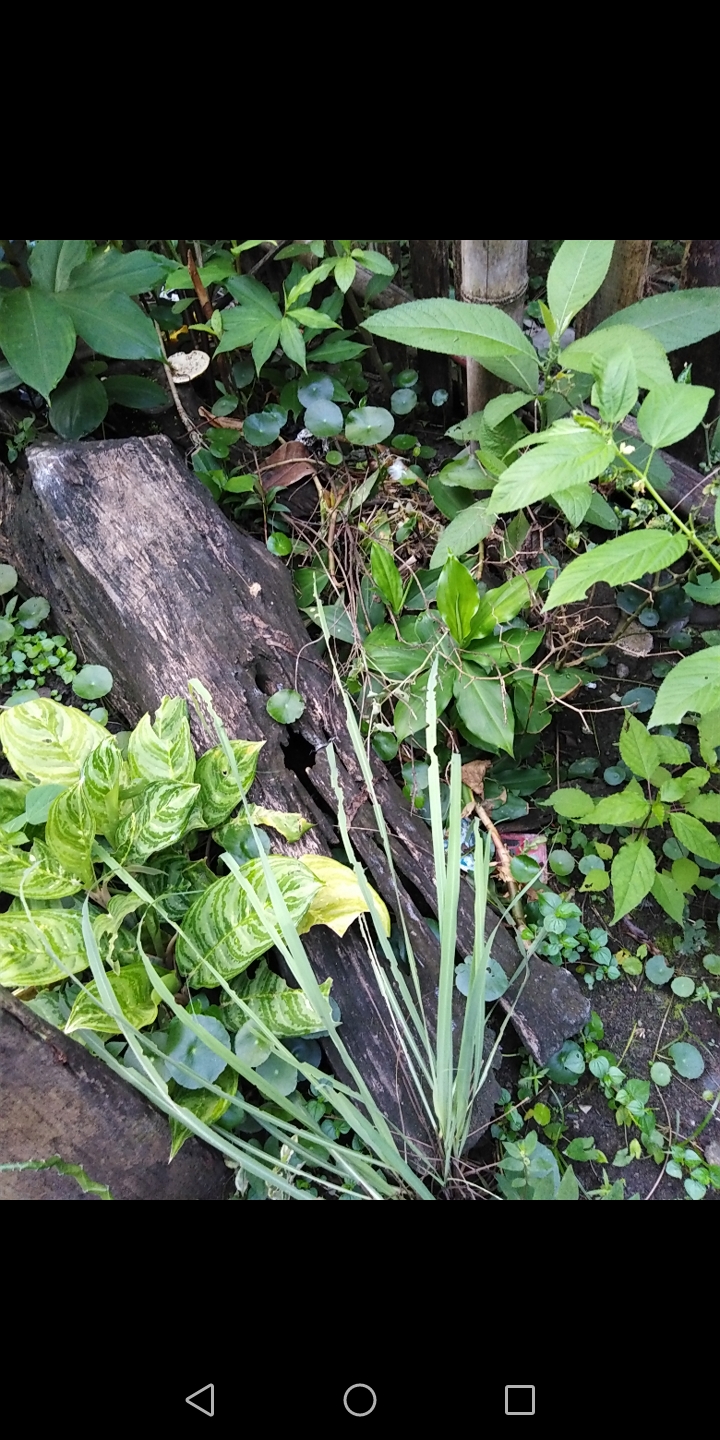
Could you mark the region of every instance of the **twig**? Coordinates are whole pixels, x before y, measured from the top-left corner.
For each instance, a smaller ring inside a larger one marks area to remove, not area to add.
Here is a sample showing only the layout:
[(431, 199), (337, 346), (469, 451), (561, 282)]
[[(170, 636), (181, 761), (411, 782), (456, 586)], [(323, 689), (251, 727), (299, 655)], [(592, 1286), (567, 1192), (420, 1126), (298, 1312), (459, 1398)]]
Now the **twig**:
[(500, 878), (507, 886), (511, 899), (511, 909), (516, 921), (520, 927), (524, 928), (526, 923), (522, 903), (519, 897), (518, 887), (511, 873), (510, 866), (510, 856), (497, 829), (484, 807), (478, 803), (476, 809), (478, 816), (490, 835), (495, 847), (498, 860), (498, 870)]
[(190, 418), (185, 410), (179, 397), (177, 389), (171, 373), (160, 329), (156, 321), (155, 326), (163, 358), (167, 380), (172, 397), (181, 420), (191, 440), (194, 450), (200, 447), (203, 443), (203, 438), (201, 433)]
[(382, 384), (383, 392), (386, 397), (390, 395), (392, 387), (375, 342), (370, 333), (364, 330), (362, 313), (353, 292), (349, 289), (345, 296), (356, 324), (363, 332), (369, 343), (369, 355), (373, 366)]
[(659, 1175), (645, 1198), (646, 1201), (651, 1199), (662, 1180), (666, 1170), (670, 1153), (672, 1142), (672, 1125), (667, 1107), (661, 1091), (659, 1091), (661, 1102), (665, 1111), (668, 1127), (668, 1149)]

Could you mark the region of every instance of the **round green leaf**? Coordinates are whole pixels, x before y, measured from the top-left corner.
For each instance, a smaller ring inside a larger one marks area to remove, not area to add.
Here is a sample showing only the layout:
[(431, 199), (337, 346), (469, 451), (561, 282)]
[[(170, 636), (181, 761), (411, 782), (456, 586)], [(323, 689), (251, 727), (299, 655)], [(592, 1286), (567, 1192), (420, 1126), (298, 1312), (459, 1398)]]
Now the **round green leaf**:
[(254, 1068), (264, 1063), (271, 1054), (270, 1048), (260, 1034), (257, 1033), (252, 1021), (246, 1021), (238, 1031), (235, 1037), (234, 1047), (237, 1057), (250, 1067)]
[(301, 696), (296, 690), (286, 689), (281, 689), (269, 698), (266, 705), (267, 713), (277, 722), (285, 724), (292, 723), (301, 717), (305, 709), (305, 703)]
[(654, 955), (648, 959), (645, 965), (645, 973), (648, 980), (655, 985), (661, 985), (667, 983), (672, 977), (674, 973), (674, 968), (667, 965), (665, 958), (661, 955)]
[(401, 388), (409, 388), (414, 386), (418, 383), (419, 375), (415, 369), (405, 369), (397, 374), (395, 378), (395, 384)]
[(643, 713), (652, 709), (655, 702), (655, 692), (649, 687), (642, 686), (633, 688), (623, 696), (623, 705), (630, 708), (635, 712)]
[(385, 408), (367, 406), (349, 412), (346, 420), (345, 437), (350, 444), (370, 446), (380, 443), (390, 435), (394, 427), (394, 418)]
[(671, 989), (679, 998), (689, 998), (694, 993), (695, 985), (692, 979), (686, 976), (678, 976), (671, 981)]
[(79, 379), (66, 380), (56, 388), (52, 395), (49, 416), (52, 427), (63, 439), (70, 441), (78, 439), (96, 430), (106, 415), (108, 407), (108, 398), (104, 385), (95, 376), (86, 376)]
[(333, 449), (326, 452), (325, 459), (327, 463), (333, 466), (337, 466), (341, 464), (343, 459), (342, 454), (340, 451)]
[(669, 1051), (678, 1074), (687, 1079), (697, 1079), (704, 1073), (705, 1063), (698, 1049), (692, 1044), (685, 1042), (677, 1042), (669, 1047)]
[(264, 411), (259, 413), (254, 413), (247, 416), (244, 423), (243, 438), (251, 445), (255, 447), (262, 447), (270, 445), (278, 438), (282, 422), (277, 415), (269, 414)]
[(314, 436), (327, 438), (336, 436), (343, 431), (343, 418), (341, 410), (331, 399), (320, 397), (309, 404), (305, 412), (304, 419), (305, 426)]
[(714, 954), (707, 954), (703, 960), (703, 966), (709, 973), (716, 976), (720, 976), (720, 955)]
[(266, 544), (270, 553), (280, 556), (286, 556), (292, 553), (292, 542), (289, 536), (280, 531), (271, 534), (268, 538)]
[[(225, 1066), (225, 1061), (206, 1045), (182, 1019), (175, 1017), (169, 1025), (165, 1064), (168, 1075), (185, 1089), (202, 1089), (205, 1081), (215, 1082)], [(230, 1048), (230, 1037), (224, 1026), (212, 1016), (196, 1015), (195, 1020), (207, 1033), (227, 1047)], [(188, 1074), (180, 1068), (179, 1061), (194, 1073)]]
[(376, 730), (372, 737), (372, 744), (373, 748), (380, 758), (386, 762), (393, 760), (398, 755), (399, 744), (395, 735), (392, 731), (386, 730)]
[(667, 1086), (671, 1081), (672, 1077), (672, 1073), (668, 1065), (663, 1062), (656, 1062), (651, 1066), (650, 1073), (651, 1080), (657, 1085), (661, 1087)]
[(278, 1091), (281, 1095), (286, 1096), (291, 1095), (297, 1085), (297, 1069), (276, 1055), (272, 1055), (256, 1068), (258, 1074)]
[(703, 1199), (707, 1191), (707, 1187), (691, 1177), (687, 1177), (684, 1182), (684, 1188), (690, 1199), (695, 1200), (699, 1200)]
[(90, 718), (102, 725), (106, 725), (108, 721), (108, 711), (103, 707), (97, 707), (89, 712)]
[(72, 683), (72, 688), (75, 694), (86, 700), (98, 699), (104, 696), (112, 689), (113, 679), (111, 672), (106, 667), (99, 665), (85, 665), (75, 676)]
[(26, 630), (36, 629), (42, 621), (50, 612), (49, 602), (43, 597), (32, 597), (22, 603), (16, 613), (15, 618)]
[(0, 644), (3, 644), (14, 637), (14, 626), (10, 621), (4, 618), (0, 618)]
[(605, 866), (604, 862), (599, 856), (590, 854), (582, 857), (578, 863), (579, 869), (584, 875), (588, 875), (592, 870), (605, 870)]
[(536, 880), (540, 872), (540, 867), (537, 861), (526, 855), (512, 857), (510, 863), (511, 873), (514, 879), (522, 885)]
[(605, 769), (603, 778), (607, 784), (614, 787), (622, 784), (625, 778), (625, 772), (618, 767), (612, 766)]
[(416, 406), (418, 402), (418, 398), (416, 393), (413, 389), (407, 388), (402, 388), (393, 392), (390, 403), (393, 414), (403, 416), (410, 413)]
[(442, 407), (448, 401), (448, 392), (441, 388), (434, 391), (431, 398), (432, 405), (438, 408)]
[(575, 861), (568, 851), (559, 849), (552, 852), (548, 862), (552, 873), (559, 877), (564, 878), (570, 875), (575, 867)]
[(232, 372), (235, 383), (240, 390), (246, 388), (253, 383), (255, 375), (255, 369), (251, 360), (247, 359), (242, 359), (234, 362), (232, 368)]
[(332, 400), (334, 393), (334, 383), (332, 378), (327, 374), (314, 375), (304, 383), (298, 385), (297, 393), (300, 404), (305, 407), (309, 407), (319, 400)]
[(13, 591), (16, 585), (18, 577), (16, 571), (12, 565), (6, 564), (0, 564), (0, 596)]

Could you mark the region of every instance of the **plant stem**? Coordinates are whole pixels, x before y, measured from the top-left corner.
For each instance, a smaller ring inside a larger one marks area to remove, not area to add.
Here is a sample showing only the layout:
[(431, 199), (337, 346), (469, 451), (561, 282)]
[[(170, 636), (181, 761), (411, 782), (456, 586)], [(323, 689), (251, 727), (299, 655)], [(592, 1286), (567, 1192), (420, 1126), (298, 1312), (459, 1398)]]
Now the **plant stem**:
[[(668, 506), (649, 481), (647, 477), (624, 457), (628, 467), (641, 481), (653, 499), (671, 518), (676, 526), (703, 555), (720, 575), (720, 564), (690, 528), (684, 524), (673, 510)], [(652, 459), (653, 451), (649, 456), (648, 465)]]

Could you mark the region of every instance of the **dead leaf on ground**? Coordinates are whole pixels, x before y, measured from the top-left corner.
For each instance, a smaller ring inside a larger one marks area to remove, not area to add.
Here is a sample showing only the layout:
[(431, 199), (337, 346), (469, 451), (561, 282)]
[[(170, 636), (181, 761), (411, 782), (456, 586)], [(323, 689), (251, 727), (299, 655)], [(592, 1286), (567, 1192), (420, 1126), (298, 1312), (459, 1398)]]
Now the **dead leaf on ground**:
[(472, 761), (462, 766), (461, 773), (462, 781), (476, 794), (483, 796), (485, 776), (492, 762), (488, 761)]
[(648, 655), (653, 650), (653, 637), (649, 630), (638, 622), (633, 621), (630, 625), (626, 626), (623, 632), (618, 639), (613, 641), (614, 646), (623, 653), (636, 657), (642, 657)]
[(316, 473), (316, 464), (310, 453), (301, 441), (289, 441), (280, 445), (260, 468), (260, 474), (264, 487), (268, 489), (288, 486)]
[(209, 355), (201, 349), (197, 349), (189, 351), (181, 351), (169, 356), (166, 362), (175, 385), (188, 383), (197, 378), (208, 368), (210, 361)]
[(242, 420), (224, 416), (217, 416), (204, 407), (199, 407), (199, 415), (208, 421), (210, 425), (215, 427), (242, 431), (244, 422)]

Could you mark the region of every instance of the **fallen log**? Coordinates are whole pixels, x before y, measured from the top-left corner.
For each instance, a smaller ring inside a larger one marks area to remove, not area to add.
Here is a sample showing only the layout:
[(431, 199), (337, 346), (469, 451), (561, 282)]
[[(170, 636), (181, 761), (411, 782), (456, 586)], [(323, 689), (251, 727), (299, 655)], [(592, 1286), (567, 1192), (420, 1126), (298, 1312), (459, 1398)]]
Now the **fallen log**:
[[(326, 746), (333, 741), (353, 841), (373, 883), (393, 910), (398, 904), (375, 819), (346, 729), (342, 702), (296, 608), (289, 573), (267, 549), (236, 529), (184, 465), (171, 442), (164, 437), (34, 448), (28, 452), (29, 474), (18, 495), (6, 474), (2, 495), (4, 549), (24, 578), (45, 596), (78, 649), (111, 668), (114, 678), (113, 703), (132, 725), (166, 695), (186, 695), (189, 678), (197, 677), (207, 687), (231, 737), (265, 740), (251, 798), (266, 808), (304, 812), (315, 826), (297, 845), (276, 844), (287, 853), (327, 852), (337, 844), (335, 796), (331, 785)], [(332, 977), (346, 1045), (376, 1100), (395, 1130), (430, 1143), (427, 1123), (407, 1075), (390, 1019), (378, 994), (356, 926), (342, 939), (320, 926), (304, 938), (318, 978)], [(400, 899), (421, 970), (424, 993), (432, 1009), (438, 981), (438, 946), (422, 916), (435, 910), (431, 840), (427, 826), (412, 814), (385, 766), (373, 761), (378, 792), (400, 880)], [(535, 1058), (542, 1064), (589, 1018), (589, 1000), (570, 973), (533, 959), (515, 1011), (514, 1026)], [(300, 690), (306, 711), (292, 727), (276, 724), (266, 713), (267, 698), (281, 687)], [(473, 947), (473, 895), (469, 886), (462, 885), (458, 941), (464, 955)], [(510, 976), (516, 972), (521, 957), (509, 932), (501, 928), (492, 953)], [(483, 1093), (477, 1126), (489, 1121), (498, 1088), (489, 1080)], [(203, 732), (191, 708), (193, 735), (200, 750), (217, 741)], [(517, 984), (502, 999), (506, 1009), (517, 994)]]

